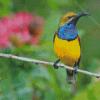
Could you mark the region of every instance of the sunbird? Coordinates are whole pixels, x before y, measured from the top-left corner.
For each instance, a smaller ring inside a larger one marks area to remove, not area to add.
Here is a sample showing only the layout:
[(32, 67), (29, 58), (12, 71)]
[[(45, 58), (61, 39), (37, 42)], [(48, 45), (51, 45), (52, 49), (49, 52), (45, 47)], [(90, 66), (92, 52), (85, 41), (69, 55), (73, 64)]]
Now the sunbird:
[(57, 64), (60, 60), (61, 61), (66, 65), (74, 68), (76, 70), (71, 71), (73, 70), (66, 70), (67, 74), (67, 80), (68, 84), (75, 84), (76, 80), (75, 77), (75, 73), (76, 75), (79, 64), (81, 56), (81, 42), (80, 38), (78, 34), (78, 32), (76, 28), (76, 24), (78, 20), (81, 16), (90, 15), (92, 14), (87, 13), (83, 13), (78, 15), (74, 13), (70, 12), (69, 12), (65, 14), (61, 17), (58, 29), (58, 32), (57, 30), (54, 36), (54, 50), (55, 54), (59, 59), (55, 62), (54, 63), (54, 68), (58, 68)]

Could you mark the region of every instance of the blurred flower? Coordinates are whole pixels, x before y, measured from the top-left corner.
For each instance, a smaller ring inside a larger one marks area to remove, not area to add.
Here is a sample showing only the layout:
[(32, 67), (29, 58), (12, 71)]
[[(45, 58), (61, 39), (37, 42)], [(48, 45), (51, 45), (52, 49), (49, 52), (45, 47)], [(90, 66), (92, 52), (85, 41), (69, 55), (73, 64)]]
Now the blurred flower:
[(44, 23), (44, 19), (40, 17), (33, 14), (29, 14), (26, 12), (18, 12), (18, 13), (11, 15), (3, 17), (0, 21), (0, 47), (5, 47), (13, 45), (17, 47), (18, 47), (22, 45), (39, 45), (39, 38), (43, 30)]

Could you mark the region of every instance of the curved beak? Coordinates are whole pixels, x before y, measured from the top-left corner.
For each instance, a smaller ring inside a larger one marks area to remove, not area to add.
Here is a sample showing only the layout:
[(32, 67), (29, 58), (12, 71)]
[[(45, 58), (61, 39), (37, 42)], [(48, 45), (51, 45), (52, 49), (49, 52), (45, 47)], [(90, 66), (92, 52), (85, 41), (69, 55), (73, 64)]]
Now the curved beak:
[(91, 16), (91, 14), (87, 13), (81, 13), (83, 14), (76, 15), (76, 17), (70, 21), (69, 20), (68, 25), (73, 23), (75, 26), (77, 22), (80, 17), (88, 15)]

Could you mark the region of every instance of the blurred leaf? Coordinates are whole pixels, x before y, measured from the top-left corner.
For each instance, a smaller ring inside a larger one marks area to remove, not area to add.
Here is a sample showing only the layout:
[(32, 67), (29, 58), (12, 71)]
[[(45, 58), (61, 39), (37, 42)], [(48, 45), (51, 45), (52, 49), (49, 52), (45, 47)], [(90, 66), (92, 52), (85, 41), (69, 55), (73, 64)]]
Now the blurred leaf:
[(81, 39), (85, 34), (85, 31), (82, 29), (78, 29), (78, 32)]
[(13, 6), (12, 1), (10, 0), (0, 0), (0, 17), (2, 17), (2, 16), (7, 14), (10, 13), (11, 13), (11, 9)]
[[(81, 100), (79, 99), (84, 100), (84, 99), (87, 100), (92, 100), (90, 99), (95, 100), (99, 100), (100, 98), (99, 93), (100, 95), (100, 89), (98, 88), (100, 85), (100, 83), (96, 83), (92, 84), (86, 89), (81, 92), (82, 93), (77, 94), (77, 96), (70, 100)], [(83, 99), (83, 97), (84, 97), (84, 98)]]

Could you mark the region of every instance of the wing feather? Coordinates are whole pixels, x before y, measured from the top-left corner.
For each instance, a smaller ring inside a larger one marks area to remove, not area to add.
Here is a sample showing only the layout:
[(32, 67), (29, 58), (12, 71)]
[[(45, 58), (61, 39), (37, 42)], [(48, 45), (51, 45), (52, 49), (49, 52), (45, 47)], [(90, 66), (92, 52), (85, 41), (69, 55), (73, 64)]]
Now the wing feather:
[(53, 38), (53, 43), (55, 40), (55, 36), (56, 36), (58, 32), (56, 31)]

